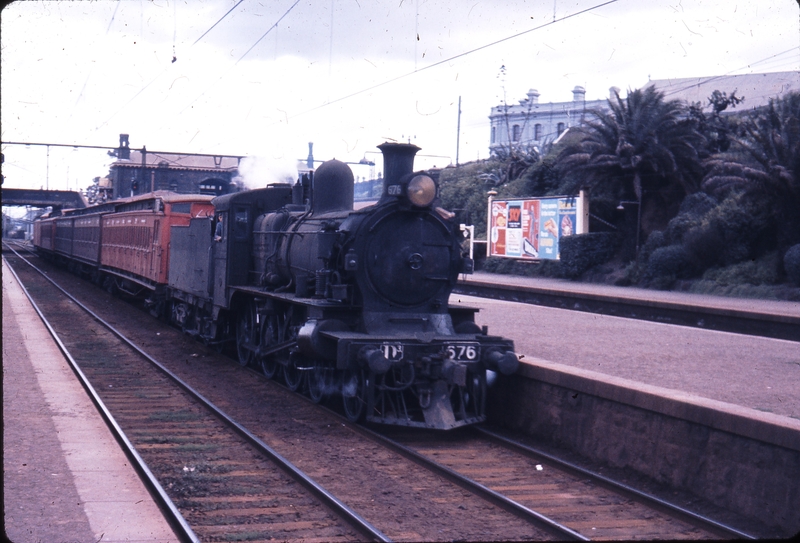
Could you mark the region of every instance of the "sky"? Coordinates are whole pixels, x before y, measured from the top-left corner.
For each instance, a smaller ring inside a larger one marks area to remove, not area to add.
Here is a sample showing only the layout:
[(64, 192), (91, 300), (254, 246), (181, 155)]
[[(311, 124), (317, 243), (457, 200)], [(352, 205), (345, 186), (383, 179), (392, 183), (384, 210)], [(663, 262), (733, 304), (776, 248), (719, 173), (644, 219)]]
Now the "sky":
[(256, 184), (290, 172), (307, 156), (310, 141), (317, 160), (376, 161), (377, 167), (351, 166), (358, 180), (380, 173), (383, 164), (376, 146), (385, 141), (411, 142), (421, 147), (415, 166), (419, 169), (485, 159), (489, 154), (489, 110), (504, 102), (514, 105), (531, 88), (539, 90), (541, 103), (571, 101), (573, 86), (584, 86), (587, 100), (607, 98), (610, 87), (637, 89), (650, 80), (800, 70), (800, 11), (796, 0), (554, 0), (546, 2), (515, 0), (150, 0), (44, 1), (23, 0), (7, 4), (0, 15), (0, 111), (4, 188), (86, 189), (95, 177), (106, 175), (111, 158), (103, 150), (11, 145), (7, 141), (116, 147), (121, 133), (130, 134), (130, 147), (159, 151), (247, 155), (266, 167), (257, 174)]

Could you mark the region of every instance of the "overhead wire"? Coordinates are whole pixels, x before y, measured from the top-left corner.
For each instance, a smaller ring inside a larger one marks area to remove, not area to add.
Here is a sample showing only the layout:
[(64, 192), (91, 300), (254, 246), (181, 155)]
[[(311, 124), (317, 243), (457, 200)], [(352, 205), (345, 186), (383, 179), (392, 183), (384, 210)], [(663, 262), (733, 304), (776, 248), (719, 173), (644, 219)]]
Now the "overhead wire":
[(786, 54), (796, 50), (800, 50), (800, 46), (796, 46), (762, 59), (745, 65), (718, 76), (714, 76), (706, 78), (696, 78), (699, 82), (686, 85), (675, 89), (671, 89), (664, 93), (665, 97), (680, 93), (702, 84), (706, 84), (729, 76), (734, 73), (768, 61), (772, 59)]
[(210, 85), (205, 89), (178, 113), (181, 114), (191, 107), (220, 81), (224, 79), (268, 34), (277, 27), (282, 20), (293, 10), (300, 1), (301, 0), (296, 0), (273, 25), (269, 27), (265, 33), (257, 40), (253, 44), (229, 69)]
[(238, 64), (246, 56), (274, 29), (278, 26), (278, 25), (294, 8), (301, 0), (296, 0), (294, 4), (267, 30), (235, 63), (234, 66)]
[[(94, 69), (94, 63), (85, 80), (81, 90), (70, 114), (69, 121), (74, 113), (74, 112), (84, 93), (89, 80), (90, 79)], [(106, 30), (105, 35), (107, 36), (112, 26), (116, 16), (121, 2), (121, 0), (117, 0), (115, 8)]]
[(203, 38), (215, 27), (233, 11), (237, 7), (245, 0), (239, 0), (235, 5), (218, 20), (195, 41), (192, 45), (194, 45), (200, 41)]
[[(95, 128), (96, 131), (105, 126), (118, 114), (125, 109), (139, 96), (166, 72), (170, 69), (171, 65), (175, 63), (176, 59), (175, 50), (175, 44), (177, 32), (177, 24), (175, 19), (173, 42), (173, 58), (171, 62), (167, 64), (163, 71), (158, 74), (140, 89), (134, 96), (118, 109), (104, 122)], [(204, 38), (207, 34), (233, 11), (237, 7), (245, 0), (240, 0), (196, 40), (190, 47), (192, 47)], [(109, 30), (111, 25), (109, 23)]]
[[(325, 103), (297, 114), (285, 117), (288, 119), (299, 117), (337, 103), (371, 91), (405, 78), (477, 52), (555, 24), (617, 2), (619, 0), (610, 0), (585, 9), (584, 9), (532, 28), (475, 48), (423, 67), (387, 80)], [(278, 121), (269, 126), (282, 123)]]

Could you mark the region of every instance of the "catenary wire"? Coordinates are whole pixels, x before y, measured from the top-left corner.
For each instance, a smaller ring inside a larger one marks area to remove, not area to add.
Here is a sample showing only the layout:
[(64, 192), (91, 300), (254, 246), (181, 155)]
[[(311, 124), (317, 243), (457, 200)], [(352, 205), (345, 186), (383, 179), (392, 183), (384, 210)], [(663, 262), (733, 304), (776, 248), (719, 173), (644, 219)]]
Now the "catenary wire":
[[(304, 111), (287, 117), (287, 119), (295, 118), (318, 110), (334, 104), (368, 92), (418, 73), (441, 65), (516, 38), (566, 20), (595, 10), (617, 2), (619, 0), (610, 0), (576, 12), (532, 28), (475, 48), (434, 63), (424, 67), (401, 75), (341, 97)], [(280, 124), (281, 120), (273, 124)]]

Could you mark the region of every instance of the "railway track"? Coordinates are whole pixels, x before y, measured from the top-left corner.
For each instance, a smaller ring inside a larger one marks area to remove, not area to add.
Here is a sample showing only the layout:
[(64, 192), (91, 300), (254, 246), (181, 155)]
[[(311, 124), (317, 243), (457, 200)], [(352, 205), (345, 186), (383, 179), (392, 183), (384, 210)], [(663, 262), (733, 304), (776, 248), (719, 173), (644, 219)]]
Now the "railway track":
[[(238, 438), (244, 430), (312, 478), (321, 481), (327, 491), (376, 527), (376, 532), (395, 540), (578, 539), (729, 538), (747, 535), (679, 512), (664, 512), (665, 504), (643, 504), (635, 492), (608, 491), (608, 484), (584, 473), (558, 473), (553, 460), (506, 446), (472, 432), (429, 433), (408, 430), (394, 431), (392, 443), (279, 387), (237, 366), (128, 305), (123, 316), (119, 308), (127, 306), (103, 294), (92, 303), (96, 311), (107, 314), (150, 351), (156, 351), (176, 375), (224, 409), (242, 430), (235, 432), (225, 429), (218, 417), (203, 413), (199, 407), (170, 403), (184, 392), (165, 392), (166, 386), (139, 388), (157, 380), (136, 369), (138, 382), (123, 386), (113, 372), (101, 364), (102, 382), (97, 388), (109, 398), (120, 397), (120, 413), (132, 412), (132, 420), (153, 422), (153, 433), (129, 432), (143, 456), (158, 464), (172, 451), (178, 456), (153, 471), (188, 522), (204, 541), (230, 537), (232, 526), (242, 525), (242, 533), (253, 539), (276, 537), (333, 540), (329, 533), (342, 539), (366, 539), (364, 532), (338, 524), (330, 506), (312, 505), (310, 512), (301, 513), (299, 503), (314, 502), (314, 496)], [(77, 351), (86, 350), (87, 323), (85, 317), (72, 344)], [(99, 289), (65, 274), (63, 278), (84, 295)], [(228, 474), (238, 485), (236, 493), (225, 494), (222, 481)], [(279, 478), (250, 484), (269, 471)], [(151, 404), (149, 415), (135, 414), (142, 404)], [(103, 349), (105, 359), (120, 359), (109, 347)], [(219, 448), (213, 448), (211, 436), (222, 435)], [(54, 311), (63, 311), (75, 302), (63, 302)], [(255, 487), (271, 489), (260, 498)], [(290, 504), (279, 505), (280, 496), (288, 496)], [(190, 438), (196, 428), (204, 438)], [(291, 516), (306, 520), (289, 524)], [(120, 389), (132, 389), (126, 399)]]
[[(142, 351), (110, 325), (33, 269), (18, 266), (15, 270), (48, 326), (60, 338), (63, 349), (108, 419), (114, 422), (118, 438), (129, 445), (128, 451), (142, 472), (152, 476), (149, 481), (176, 532), (185, 541), (210, 541), (292, 539), (331, 541), (351, 541), (355, 539), (389, 540), (377, 530), (178, 377)], [(88, 311), (94, 319), (84, 318)]]
[[(361, 438), (346, 420), (251, 372), (158, 321), (92, 285), (51, 267), (47, 273), (68, 284), (68, 289), (120, 331), (160, 359), (163, 366), (216, 405), (243, 427), (312, 479), (320, 481), (331, 495), (372, 521), (380, 535), (369, 536), (351, 530), (338, 539), (445, 540), (489, 540), (501, 537), (512, 540), (554, 540), (553, 534), (517, 518), (366, 439)], [(332, 540), (321, 521), (312, 524), (299, 508), (304, 495), (290, 489), (291, 480), (248, 483), (270, 467), (263, 457), (250, 451), (250, 456), (232, 458), (243, 445), (228, 435), (217, 451), (209, 440), (220, 431), (211, 415), (201, 417), (200, 408), (173, 406), (170, 402), (177, 393), (157, 384), (150, 390), (145, 386), (156, 382), (155, 373), (121, 358), (110, 346), (95, 347), (87, 337), (102, 334), (98, 326), (74, 311), (78, 305), (70, 299), (52, 303), (60, 295), (22, 267), (20, 272), (34, 299), (48, 300), (45, 316), (59, 313), (66, 323), (60, 325), (67, 347), (75, 350), (80, 365), (91, 366), (95, 357), (116, 362), (114, 371), (101, 364), (102, 381), (95, 386), (100, 396), (114, 397), (127, 387), (133, 393), (122, 402), (118, 416), (115, 408), (109, 408), (187, 523), (202, 541), (237, 539), (257, 540)], [(264, 497), (275, 501), (286, 494), (289, 503), (275, 511), (285, 514), (283, 520), (263, 517), (268, 504), (257, 501), (256, 488), (265, 487)], [(150, 420), (167, 431), (151, 435), (122, 422), (126, 409), (133, 409), (132, 422)], [(222, 479), (228, 472), (235, 478), (232, 492), (226, 492)], [(173, 449), (179, 452), (173, 463), (164, 463), (163, 456)], [(129, 368), (125, 373), (138, 381), (127, 382), (116, 372), (120, 368)], [(147, 403), (155, 410), (150, 414), (134, 414)], [(189, 439), (193, 428), (202, 432), (199, 440)], [(299, 522), (289, 524), (292, 516), (299, 517)]]
[(482, 427), (473, 427), (443, 435), (392, 428), (382, 432), (378, 439), (385, 440), (396, 450), (422, 464), (429, 465), (463, 486), (476, 489), (520, 515), (536, 514), (563, 531), (565, 539), (597, 540), (720, 539), (755, 539), (748, 534), (577, 466)]

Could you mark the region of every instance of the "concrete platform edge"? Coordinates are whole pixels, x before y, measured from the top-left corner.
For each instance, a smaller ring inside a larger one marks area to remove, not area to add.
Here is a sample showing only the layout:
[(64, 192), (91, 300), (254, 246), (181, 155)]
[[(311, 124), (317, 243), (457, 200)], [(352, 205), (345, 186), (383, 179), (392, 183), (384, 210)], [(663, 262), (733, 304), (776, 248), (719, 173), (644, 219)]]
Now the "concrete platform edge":
[(685, 392), (653, 386), (626, 379), (535, 358), (526, 357), (518, 370), (518, 375), (621, 403), (699, 424), (800, 452), (800, 420), (759, 411), (736, 405), (709, 399)]
[(617, 468), (632, 470), (668, 487), (689, 492), (725, 509), (760, 522), (789, 536), (800, 531), (800, 487), (796, 483), (800, 478), (800, 421), (601, 374), (528, 357), (514, 376), (499, 376), (488, 394), (489, 422), (529, 435), (546, 443), (572, 451), (588, 459)]

